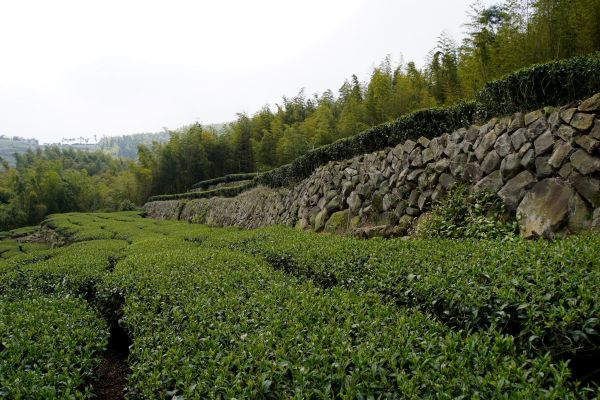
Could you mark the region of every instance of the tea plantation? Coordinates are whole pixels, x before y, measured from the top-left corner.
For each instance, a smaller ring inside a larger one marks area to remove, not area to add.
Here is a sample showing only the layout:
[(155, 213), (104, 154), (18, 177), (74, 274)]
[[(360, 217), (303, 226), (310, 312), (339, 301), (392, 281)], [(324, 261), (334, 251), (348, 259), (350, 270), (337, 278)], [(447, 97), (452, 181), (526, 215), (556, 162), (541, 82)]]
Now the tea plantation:
[(128, 399), (322, 399), (518, 398), (587, 399), (599, 397), (600, 372), (600, 236), (583, 236), (554, 241), (409, 240), (364, 240), (302, 232), (284, 227), (242, 230), (146, 219), (133, 212), (100, 214), (64, 214), (50, 216), (35, 235), (60, 242), (62, 246), (27, 241), (30, 231), (2, 233), (0, 243), (0, 399), (94, 398), (100, 370), (112, 341), (126, 339), (128, 372), (125, 394)]

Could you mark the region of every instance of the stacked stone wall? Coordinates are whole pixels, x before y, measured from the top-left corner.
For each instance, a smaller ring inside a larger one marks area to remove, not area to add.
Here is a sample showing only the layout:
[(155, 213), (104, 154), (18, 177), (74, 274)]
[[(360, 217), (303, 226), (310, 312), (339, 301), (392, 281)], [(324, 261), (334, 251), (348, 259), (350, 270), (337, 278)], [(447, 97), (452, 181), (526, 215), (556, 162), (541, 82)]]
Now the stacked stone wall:
[(487, 190), (497, 193), (509, 210), (516, 211), (523, 235), (551, 237), (555, 235), (579, 232), (600, 226), (600, 93), (588, 99), (559, 108), (549, 108), (497, 118), (430, 139), (424, 136), (415, 141), (409, 140), (395, 147), (342, 161), (331, 162), (316, 169), (312, 175), (293, 187), (277, 188), (258, 187), (231, 198), (214, 198), (191, 200), (152, 202), (145, 205), (149, 216), (159, 218), (178, 219), (218, 226), (237, 226), (251, 228), (274, 224), (282, 224), (315, 231), (362, 232), (366, 235), (378, 234), (403, 235), (418, 216), (430, 209), (432, 203), (458, 181), (472, 185), (475, 190)]

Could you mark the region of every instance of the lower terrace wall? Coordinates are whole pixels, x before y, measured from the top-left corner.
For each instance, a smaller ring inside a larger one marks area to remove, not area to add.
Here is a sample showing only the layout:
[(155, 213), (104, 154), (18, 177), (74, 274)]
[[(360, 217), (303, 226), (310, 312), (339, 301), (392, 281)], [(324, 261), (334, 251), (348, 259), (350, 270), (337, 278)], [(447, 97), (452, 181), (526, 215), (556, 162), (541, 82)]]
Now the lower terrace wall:
[(316, 169), (311, 176), (292, 187), (282, 188), (257, 187), (232, 198), (215, 198), (148, 202), (145, 206), (148, 217), (181, 220), (217, 226), (236, 226), (248, 228), (279, 224), (317, 231), (346, 232), (353, 231), (366, 234), (403, 235), (416, 217), (430, 209), (432, 203), (458, 181), (467, 182), (476, 190), (490, 190), (497, 194), (509, 209), (516, 211), (522, 234), (527, 237), (543, 236), (548, 237), (600, 228), (600, 93), (589, 99), (556, 109), (550, 108), (498, 118), (442, 135), (431, 140), (422, 137), (416, 141), (409, 140), (395, 147), (343, 161), (331, 162)]

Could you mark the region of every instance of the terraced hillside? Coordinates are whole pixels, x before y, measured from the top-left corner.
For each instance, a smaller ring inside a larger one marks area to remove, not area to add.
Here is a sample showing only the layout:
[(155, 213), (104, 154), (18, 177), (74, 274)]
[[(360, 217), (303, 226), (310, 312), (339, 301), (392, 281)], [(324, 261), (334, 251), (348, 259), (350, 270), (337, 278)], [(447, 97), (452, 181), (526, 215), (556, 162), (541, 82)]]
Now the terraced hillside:
[[(0, 399), (77, 398), (186, 399), (200, 398), (313, 398), (367, 399), (384, 398), (596, 398), (600, 393), (599, 350), (600, 236), (583, 236), (554, 241), (396, 240), (365, 240), (315, 234), (282, 227), (242, 230), (146, 219), (132, 212), (103, 214), (65, 214), (49, 216), (38, 233), (26, 230), (4, 234), (0, 246)], [(30, 243), (44, 238), (52, 243)]]

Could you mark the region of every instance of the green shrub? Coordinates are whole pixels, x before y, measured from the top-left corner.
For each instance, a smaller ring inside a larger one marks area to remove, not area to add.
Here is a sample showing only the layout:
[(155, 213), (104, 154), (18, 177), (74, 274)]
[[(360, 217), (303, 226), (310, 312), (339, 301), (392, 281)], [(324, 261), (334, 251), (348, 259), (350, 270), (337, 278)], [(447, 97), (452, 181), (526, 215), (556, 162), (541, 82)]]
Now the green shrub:
[(205, 189), (211, 186), (223, 183), (238, 182), (238, 181), (249, 180), (253, 179), (261, 173), (240, 173), (238, 174), (232, 174), (219, 177), (211, 179), (198, 182), (192, 185), (191, 189)]
[(131, 200), (127, 199), (125, 199), (119, 204), (118, 211), (133, 211), (137, 209), (137, 207)]
[(509, 212), (496, 194), (486, 191), (475, 191), (462, 184), (455, 186), (443, 197), (433, 205), (431, 213), (420, 219), (415, 232), (417, 237), (428, 238), (446, 238), (505, 239), (514, 238), (518, 230), (518, 226), (514, 214)]
[(487, 118), (522, 111), (527, 111), (546, 106), (557, 106), (581, 99), (600, 91), (600, 51), (589, 56), (585, 56), (535, 65), (512, 73), (500, 79), (487, 83), (476, 97), (478, 104), (478, 117)]
[(108, 329), (102, 320), (82, 300), (35, 297), (16, 301), (10, 301), (0, 297), (0, 330), (1, 334), (0, 351), (0, 399), (79, 399), (92, 397), (90, 381), (93, 372), (99, 361), (100, 352), (107, 346)]
[(237, 186), (220, 188), (207, 191), (191, 192), (176, 194), (151, 196), (148, 200), (148, 202), (159, 201), (180, 200), (185, 199), (196, 199), (214, 197), (233, 197), (257, 185), (255, 181), (251, 181)]

